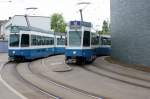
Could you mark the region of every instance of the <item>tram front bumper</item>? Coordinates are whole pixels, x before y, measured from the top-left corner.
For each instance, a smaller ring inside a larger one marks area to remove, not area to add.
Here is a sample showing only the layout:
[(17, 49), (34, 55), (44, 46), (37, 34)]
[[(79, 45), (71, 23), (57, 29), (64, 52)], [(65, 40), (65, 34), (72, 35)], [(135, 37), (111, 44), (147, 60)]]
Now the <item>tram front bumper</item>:
[(69, 59), (68, 60), (67, 58), (66, 63), (77, 63), (77, 59), (75, 58), (71, 59), (73, 58)]

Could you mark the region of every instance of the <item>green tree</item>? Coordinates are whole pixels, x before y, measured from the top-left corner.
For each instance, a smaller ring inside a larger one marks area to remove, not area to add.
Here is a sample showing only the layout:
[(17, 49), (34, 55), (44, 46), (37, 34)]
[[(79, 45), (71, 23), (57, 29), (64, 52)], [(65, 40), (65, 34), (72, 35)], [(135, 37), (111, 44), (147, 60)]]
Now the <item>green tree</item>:
[(110, 35), (110, 30), (108, 22), (104, 20), (103, 22), (102, 31), (98, 32), (101, 34), (105, 34)]
[(53, 29), (55, 33), (56, 32), (60, 32), (64, 33), (65, 32), (66, 24), (62, 15), (57, 13), (54, 13), (51, 17), (51, 29)]

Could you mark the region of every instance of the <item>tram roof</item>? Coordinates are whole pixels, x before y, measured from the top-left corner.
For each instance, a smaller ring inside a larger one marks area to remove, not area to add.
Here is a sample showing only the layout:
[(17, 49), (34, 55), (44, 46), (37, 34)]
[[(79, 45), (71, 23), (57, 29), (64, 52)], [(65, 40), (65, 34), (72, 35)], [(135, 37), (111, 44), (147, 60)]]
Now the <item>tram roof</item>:
[[(33, 16), (27, 15), (28, 20), (29, 23), (32, 28), (30, 28), (34, 30), (36, 27), (36, 30), (41, 31), (45, 30), (43, 31), (49, 31), (50, 27), (51, 29), (50, 22), (51, 22), (50, 17), (44, 16)], [(25, 17), (26, 15), (15, 15), (6, 23), (5, 28), (7, 29), (11, 27), (12, 26), (20, 26), (27, 27), (28, 26), (27, 21)]]
[(59, 35), (64, 36), (67, 34), (65, 33), (55, 32), (55, 35)]
[[(11, 31), (14, 31), (15, 34), (15, 31), (31, 31), (39, 32), (44, 33), (53, 34), (53, 32), (52, 31), (48, 31), (38, 28), (30, 26), (31, 27), (25, 26), (10, 26), (11, 28), (10, 27)], [(15, 28), (15, 30), (12, 29)], [(16, 30), (16, 29), (17, 29), (18, 30)], [(14, 32), (12, 32), (12, 33), (13, 33)]]

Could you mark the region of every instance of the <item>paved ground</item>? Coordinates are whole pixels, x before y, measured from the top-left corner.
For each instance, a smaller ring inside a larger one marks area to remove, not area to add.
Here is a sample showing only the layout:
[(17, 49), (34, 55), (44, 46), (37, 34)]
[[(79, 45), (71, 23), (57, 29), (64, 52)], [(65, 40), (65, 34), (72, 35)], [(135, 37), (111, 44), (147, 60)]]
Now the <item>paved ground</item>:
[[(53, 72), (53, 69), (60, 66), (65, 65), (63, 62), (64, 56), (53, 56), (55, 57), (50, 57), (43, 63), (46, 65), (42, 65), (40, 60), (32, 63), (32, 67), (31, 69), (46, 76), (54, 79), (58, 81), (74, 87), (79, 88), (86, 91), (106, 97), (116, 99), (150, 99), (150, 89), (148, 89), (132, 85), (127, 83), (121, 82), (117, 80), (111, 79), (105, 76), (103, 76), (97, 75), (87, 71), (82, 68), (78, 66), (72, 66), (73, 70), (68, 72)], [(57, 62), (61, 62), (61, 64), (56, 64), (54, 63), (59, 63)]]
[[(86, 96), (80, 96), (80, 94), (76, 96), (76, 93), (73, 93), (68, 90), (65, 90), (61, 88), (58, 88), (48, 83), (46, 79), (41, 79), (41, 76), (35, 75), (34, 73), (40, 74), (44, 76), (48, 79), (52, 79), (54, 80), (65, 84), (85, 91), (96, 95), (113, 99), (150, 99), (150, 88), (145, 88), (140, 86), (136, 86), (129, 83), (123, 82), (116, 80), (117, 77), (117, 79), (121, 79), (126, 81), (133, 82), (138, 81), (140, 85), (144, 83), (139, 80), (147, 80), (147, 82), (149, 82), (150, 76), (149, 78), (150, 73), (145, 72), (121, 66), (114, 64), (109, 63), (102, 58), (97, 58), (95, 62), (93, 63), (89, 69), (93, 69), (93, 70), (101, 73), (105, 75), (98, 75), (86, 70), (85, 68), (79, 66), (73, 65), (71, 65), (71, 69), (69, 69), (71, 71), (63, 72), (54, 72), (57, 71), (62, 71), (63, 68), (68, 69), (68, 64), (67, 66), (64, 62), (64, 56), (62, 55), (57, 55), (59, 56), (54, 56), (43, 59), (40, 59), (32, 62), (30, 67), (29, 69), (27, 63), (22, 63), (17, 66), (17, 69), (22, 77), (26, 78), (33, 83), (35, 83), (40, 87), (46, 89), (46, 91), (49, 91), (59, 96), (59, 95), (65, 97), (64, 99), (87, 99)], [(16, 68), (12, 66), (4, 66), (7, 67), (3, 73), (2, 71), (2, 74), (6, 74), (4, 77), (6, 81), (8, 81), (10, 85), (15, 86), (17, 86), (16, 89), (18, 88), (21, 93), (25, 94), (25, 96), (30, 96), (29, 99), (47, 99), (42, 96), (41, 96), (39, 91), (39, 95), (37, 89), (33, 90), (32, 86), (28, 85), (23, 85), (21, 84), (26, 84), (22, 81), (21, 83), (17, 76), (18, 74), (14, 76), (10, 74), (15, 74)], [(16, 95), (0, 82), (0, 99), (21, 99)], [(0, 53), (0, 62), (1, 64), (5, 63), (6, 60), (7, 62), (7, 55), (5, 54)], [(98, 65), (100, 67), (95, 69), (94, 64)], [(138, 80), (133, 80), (134, 77), (140, 79)], [(148, 85), (149, 87), (150, 83), (147, 83), (147, 87)], [(121, 75), (116, 75), (120, 73)], [(123, 77), (126, 75), (127, 77)], [(112, 76), (110, 77), (106, 77), (108, 76)], [(17, 77), (17, 79), (15, 78), (13, 77)], [(130, 79), (128, 78), (129, 75)], [(116, 78), (114, 79), (111, 77)], [(36, 97), (37, 95), (37, 98), (33, 98)], [(11, 82), (13, 81), (14, 83)], [(21, 85), (23, 86), (18, 86)]]
[[(9, 89), (8, 90), (8, 86), (7, 88), (2, 82), (2, 78), (0, 81), (0, 99), (22, 99), (13, 92)], [(2, 68), (2, 65), (6, 62), (8, 61), (7, 54), (8, 53), (0, 53), (0, 68)]]

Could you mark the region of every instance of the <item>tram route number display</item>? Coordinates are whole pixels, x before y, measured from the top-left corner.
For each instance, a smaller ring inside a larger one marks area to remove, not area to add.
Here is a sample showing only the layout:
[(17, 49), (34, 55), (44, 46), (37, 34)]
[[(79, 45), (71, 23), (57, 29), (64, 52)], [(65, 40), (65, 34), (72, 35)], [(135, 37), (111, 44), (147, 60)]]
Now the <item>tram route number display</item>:
[(71, 21), (69, 25), (70, 25), (70, 29), (80, 29), (82, 26), (87, 27), (92, 27), (92, 26), (90, 22), (86, 22), (82, 21), (84, 22), (80, 21)]
[(11, 33), (19, 33), (20, 31), (19, 27), (17, 26), (11, 26)]

